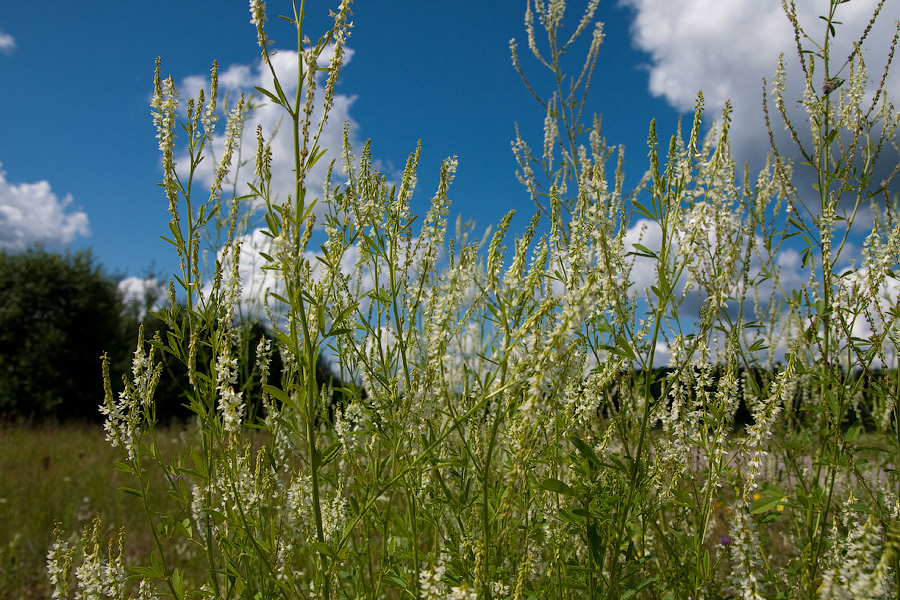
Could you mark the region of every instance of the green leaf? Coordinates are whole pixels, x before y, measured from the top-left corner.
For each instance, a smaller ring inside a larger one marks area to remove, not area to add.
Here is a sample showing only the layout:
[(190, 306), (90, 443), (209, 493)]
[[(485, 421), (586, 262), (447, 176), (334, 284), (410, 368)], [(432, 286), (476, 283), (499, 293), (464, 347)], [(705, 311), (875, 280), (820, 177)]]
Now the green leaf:
[(757, 352), (768, 348), (768, 347), (763, 339), (758, 339), (749, 347), (748, 352), (751, 353)]
[(602, 463), (592, 448), (585, 442), (581, 439), (575, 436), (570, 436), (570, 442), (577, 448), (581, 455), (595, 466), (600, 466)]
[(543, 489), (559, 494), (571, 496), (575, 496), (575, 492), (565, 483), (555, 478), (546, 478), (540, 484)]
[(596, 513), (580, 508), (576, 508), (572, 510), (572, 514), (583, 517), (589, 519), (604, 520), (604, 516), (600, 514)]
[(172, 233), (174, 238), (179, 244), (183, 245), (184, 239), (181, 231), (179, 227), (178, 223), (173, 220), (169, 222), (169, 228)]
[(621, 596), (622, 600), (626, 600), (630, 598), (636, 594), (657, 581), (659, 579), (656, 577), (651, 577), (644, 579), (634, 588), (625, 591)]
[(783, 497), (763, 496), (752, 503), (750, 513), (753, 514), (758, 514), (770, 511), (778, 506), (779, 504), (783, 504)]
[(339, 560), (340, 558), (338, 554), (326, 544), (318, 541), (311, 544), (311, 548), (319, 553), (335, 560)]
[(279, 106), (283, 106), (282, 101), (273, 94), (267, 90), (259, 86), (255, 86), (256, 91), (260, 92), (267, 97), (274, 103)]
[(322, 304), (318, 304), (316, 308), (317, 312), (317, 324), (319, 332), (324, 333), (327, 322), (326, 324), (325, 306)]
[(605, 346), (602, 348), (613, 354), (631, 360), (636, 360), (636, 355), (626, 339), (623, 335), (618, 335), (616, 338), (616, 346)]
[(172, 574), (172, 585), (175, 591), (175, 597), (178, 599), (184, 598), (184, 586), (183, 588), (184, 572), (176, 568)]
[(802, 251), (802, 257), (801, 268), (807, 268), (811, 259), (811, 254), (808, 248), (807, 248)]
[(839, 420), (843, 416), (840, 414), (840, 409), (838, 399), (837, 397), (831, 389), (826, 389), (825, 394), (826, 402), (830, 411), (833, 416)]
[(633, 246), (638, 251), (633, 253), (635, 255), (654, 259), (658, 259), (657, 253), (652, 251), (644, 245), (638, 243), (634, 243)]
[(123, 462), (119, 461), (113, 461), (114, 470), (117, 471), (127, 473), (132, 475), (136, 474), (132, 466), (128, 463)]
[(323, 148), (319, 148), (318, 146), (314, 146), (311, 151), (308, 159), (307, 164), (309, 168), (316, 164), (327, 151), (327, 149)]
[(595, 523), (589, 523), (587, 529), (587, 536), (590, 549), (596, 563), (601, 564), (602, 565), (606, 547), (604, 540), (600, 534)]
[(288, 406), (292, 406), (292, 402), (288, 395), (284, 391), (279, 388), (269, 385), (265, 385), (264, 390), (266, 393), (280, 401), (284, 404)]
[(151, 568), (134, 566), (133, 566), (128, 569), (130, 573), (134, 575), (139, 578), (146, 579), (162, 579), (164, 575)]
[(693, 507), (696, 503), (687, 491), (676, 488), (673, 490), (673, 494), (675, 497), (677, 505), (678, 504), (685, 507)]
[(159, 573), (159, 577), (163, 577), (165, 573), (165, 569), (164, 569), (158, 553), (154, 550), (151, 554), (151, 567), (155, 572)]
[(324, 466), (331, 462), (335, 457), (339, 455), (341, 448), (340, 442), (335, 442), (329, 446), (322, 452), (322, 456), (320, 466)]
[(641, 203), (637, 201), (633, 201), (632, 204), (635, 210), (640, 214), (651, 220), (656, 220), (656, 216), (646, 207)]
[(343, 327), (345, 328), (334, 328), (330, 330), (324, 337), (334, 337), (347, 334), (354, 331), (350, 328)]
[(119, 487), (119, 491), (142, 498), (144, 495), (142, 491), (133, 488), (123, 487)]
[(350, 314), (357, 309), (358, 303), (354, 302), (340, 313), (333, 323), (331, 328), (325, 336), (326, 337), (333, 337), (351, 332), (353, 329), (341, 326)]

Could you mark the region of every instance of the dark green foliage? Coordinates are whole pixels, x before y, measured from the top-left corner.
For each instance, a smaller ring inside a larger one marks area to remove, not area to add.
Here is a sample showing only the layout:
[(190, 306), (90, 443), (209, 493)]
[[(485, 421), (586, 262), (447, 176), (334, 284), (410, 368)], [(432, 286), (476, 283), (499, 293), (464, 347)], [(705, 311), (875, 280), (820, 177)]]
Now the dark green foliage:
[[(37, 247), (22, 253), (0, 252), (0, 420), (21, 419), (36, 422), (49, 418), (61, 421), (74, 419), (100, 421), (98, 406), (104, 401), (100, 357), (106, 352), (110, 359), (113, 390), (116, 395), (123, 388), (122, 375), (129, 375), (140, 323), (137, 309), (124, 305), (116, 280), (95, 263), (90, 250), (62, 255)], [(192, 416), (188, 401), (190, 385), (185, 364), (165, 352), (156, 352), (155, 360), (163, 362), (163, 372), (155, 396), (157, 419), (167, 422)], [(263, 324), (242, 325), (242, 342), (236, 350), (240, 358), (239, 388), (248, 407), (248, 418), (261, 413), (259, 375), (256, 369), (256, 348), (261, 336), (271, 336)], [(148, 341), (156, 334), (164, 341), (171, 330), (161, 319), (146, 315), (142, 321)], [(198, 362), (209, 364), (213, 373), (215, 362), (208, 341), (203, 339), (198, 346)], [(269, 384), (279, 385), (281, 376), (281, 360), (276, 351), (270, 366)], [(320, 386), (333, 379), (327, 364), (319, 360), (317, 379)]]
[[(162, 363), (162, 373), (154, 395), (155, 413), (157, 420), (166, 424), (191, 418), (196, 414), (189, 404), (193, 393), (189, 379), (187, 366), (184, 361), (163, 350), (165, 343), (155, 343), (156, 349), (154, 361)], [(252, 423), (256, 417), (264, 415), (257, 355), (258, 344), (263, 337), (273, 340), (272, 332), (262, 321), (236, 323), (239, 342), (233, 350), (237, 355), (239, 367), (236, 390), (241, 392), (246, 409), (245, 420)], [(335, 407), (346, 402), (342, 388), (344, 384), (333, 372), (327, 360), (320, 355), (316, 364), (316, 377), (317, 387), (332, 386), (331, 404), (325, 408), (329, 419), (333, 418)], [(199, 339), (196, 362), (214, 378), (216, 360), (212, 353), (209, 330), (203, 330), (203, 339)], [(165, 320), (149, 315), (143, 322), (145, 339), (167, 340), (174, 330)], [(268, 384), (281, 388), (283, 365), (280, 353), (274, 351), (269, 364)], [(185, 307), (181, 306), (177, 311), (167, 311), (165, 319), (185, 319)], [(187, 332), (187, 325), (182, 320), (180, 330)], [(135, 325), (133, 339), (137, 340), (137, 329)]]
[[(186, 364), (169, 353), (160, 351), (158, 347), (153, 360), (163, 363), (163, 369), (154, 397), (157, 419), (167, 424), (174, 419), (181, 420), (188, 419), (196, 414), (189, 407), (189, 399), (192, 393)], [(237, 390), (241, 392), (251, 414), (259, 414), (260, 405), (259, 373), (257, 367), (257, 345), (263, 336), (271, 338), (270, 334), (262, 323), (257, 323), (241, 325), (241, 342), (235, 350), (239, 358), (240, 369), (238, 375)], [(166, 340), (172, 330), (163, 320), (150, 316), (144, 321), (144, 332), (147, 340), (157, 336), (161, 340)], [(212, 355), (208, 332), (203, 332), (207, 334), (198, 345), (197, 364), (208, 365), (208, 371), (214, 375), (215, 359)], [(280, 381), (282, 365), (280, 357), (276, 352), (270, 364), (270, 383)]]
[(116, 365), (121, 365), (128, 353), (124, 328), (121, 316), (123, 306), (116, 282), (95, 264), (90, 250), (62, 255), (48, 252), (38, 247), (16, 255), (0, 251), (0, 414), (6, 418), (42, 419), (47, 417), (99, 419), (98, 407), (103, 400), (100, 357), (106, 351)]

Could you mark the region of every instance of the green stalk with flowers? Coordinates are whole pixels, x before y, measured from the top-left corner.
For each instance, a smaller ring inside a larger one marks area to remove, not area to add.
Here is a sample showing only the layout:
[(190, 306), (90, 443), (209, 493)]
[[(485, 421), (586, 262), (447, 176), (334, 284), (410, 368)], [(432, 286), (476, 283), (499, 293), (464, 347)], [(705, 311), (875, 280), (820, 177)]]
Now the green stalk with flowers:
[[(125, 453), (117, 468), (134, 477), (153, 541), (145, 564), (126, 570), (122, 549), (101, 557), (100, 522), (77, 544), (60, 537), (47, 559), (55, 598), (68, 597), (72, 584), (85, 597), (148, 598), (765, 598), (887, 597), (898, 590), (897, 376), (878, 388), (876, 424), (854, 416), (851, 407), (863, 384), (849, 375), (851, 364), (873, 379), (876, 359), (886, 368), (897, 351), (896, 307), (882, 303), (883, 289), (893, 281), (900, 239), (895, 199), (875, 179), (875, 163), (892, 148), (900, 115), (883, 99), (884, 76), (867, 113), (861, 106), (866, 77), (859, 50), (850, 55), (844, 86), (829, 65), (842, 1), (829, 1), (824, 42), (810, 53), (793, 4), (786, 3), (807, 78), (802, 102), (813, 126), (809, 142), (790, 124), (783, 65), (776, 74), (774, 103), (815, 177), (818, 208), (811, 208), (778, 146), (755, 182), (738, 175), (730, 150), (731, 105), (705, 133), (702, 93), (686, 141), (679, 125), (662, 159), (656, 122), (650, 123), (648, 172), (633, 192), (625, 192), (621, 149), (613, 173), (598, 117), (586, 128), (581, 118), (603, 34), (590, 1), (569, 41), (561, 44), (565, 3), (531, 0), (525, 19), (529, 50), (554, 77), (548, 101), (531, 82), (513, 43), (513, 64), (546, 112), (542, 154), (536, 156), (519, 134), (513, 145), (521, 180), (538, 210), (518, 236), (511, 211), (483, 241), (461, 222), (448, 240), (449, 191), (458, 162), (448, 157), (424, 219), (412, 215), (420, 148), (411, 153), (398, 187), (376, 170), (369, 142), (356, 158), (347, 128), (320, 195), (309, 188), (310, 175), (327, 154), (321, 145), (349, 29), (350, 2), (340, 2), (331, 28), (314, 44), (304, 36), (304, 1), (287, 18), (297, 29), (296, 82), (276, 73), (263, 3), (253, 0), (250, 15), (272, 83), (255, 91), (284, 112), (292, 144), (293, 186), (285, 198), (273, 189), (272, 133), (258, 130), (254, 179), (225, 201), (220, 198), (248, 111), (239, 101), (228, 117), (212, 186), (201, 190), (196, 182), (202, 157), (212, 157), (218, 76), (213, 68), (209, 93), (188, 101), (184, 124), (189, 160), (180, 172), (174, 162), (178, 95), (172, 79), (157, 74), (153, 104), (171, 218), (169, 239), (182, 261), (162, 317), (171, 333), (137, 343), (132, 376), (118, 400), (107, 384), (107, 434)], [(273, 332), (257, 346), (258, 391), (238, 387), (244, 269), (250, 237), (241, 224), (257, 210), (263, 213), (265, 246), (256, 250), (272, 283), (263, 299)], [(185, 363), (191, 382), (185, 400), (195, 414), (187, 452), (164, 458), (155, 435), (156, 352)], [(878, 210), (863, 255), (866, 267), (847, 274), (835, 271), (851, 226), (873, 199)], [(798, 290), (783, 289), (778, 253), (801, 239), (809, 282)], [(226, 240), (209, 275), (200, 266), (202, 232), (214, 222), (228, 226)], [(589, 29), (594, 32), (578, 77), (565, 76), (564, 54)], [(154, 472), (168, 488), (172, 510), (155, 515), (145, 500)], [(322, 355), (329, 355), (340, 378), (321, 386), (315, 370)], [(859, 318), (874, 332), (866, 341), (852, 333)], [(845, 221), (837, 218), (842, 193), (853, 201)], [(537, 45), (535, 18), (547, 33), (548, 51)], [(285, 365), (278, 378), (269, 369), (276, 349)], [(747, 425), (734, 422), (742, 403), (752, 416)], [(657, 369), (663, 349), (671, 356), (667, 371)], [(814, 86), (815, 69), (824, 71), (825, 89)]]

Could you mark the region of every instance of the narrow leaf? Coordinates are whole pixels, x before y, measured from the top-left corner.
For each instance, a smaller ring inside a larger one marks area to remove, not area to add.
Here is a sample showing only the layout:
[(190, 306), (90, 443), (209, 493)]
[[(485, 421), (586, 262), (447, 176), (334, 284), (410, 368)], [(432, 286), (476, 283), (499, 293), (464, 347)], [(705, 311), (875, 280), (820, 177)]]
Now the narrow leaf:
[(563, 495), (573, 496), (575, 495), (574, 491), (565, 483), (555, 478), (546, 478), (540, 484), (543, 489)]

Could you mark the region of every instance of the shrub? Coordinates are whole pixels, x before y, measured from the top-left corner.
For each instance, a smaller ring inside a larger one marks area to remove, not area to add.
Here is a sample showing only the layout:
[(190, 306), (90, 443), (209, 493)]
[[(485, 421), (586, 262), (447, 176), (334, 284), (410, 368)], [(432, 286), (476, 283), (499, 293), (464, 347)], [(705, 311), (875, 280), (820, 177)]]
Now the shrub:
[(103, 398), (103, 385), (97, 378), (101, 373), (101, 356), (105, 351), (118, 360), (128, 354), (130, 345), (120, 317), (123, 307), (115, 281), (96, 265), (89, 251), (59, 255), (37, 247), (14, 255), (0, 250), (0, 414), (8, 418), (41, 419), (47, 417), (66, 418), (98, 418), (97, 408)]

